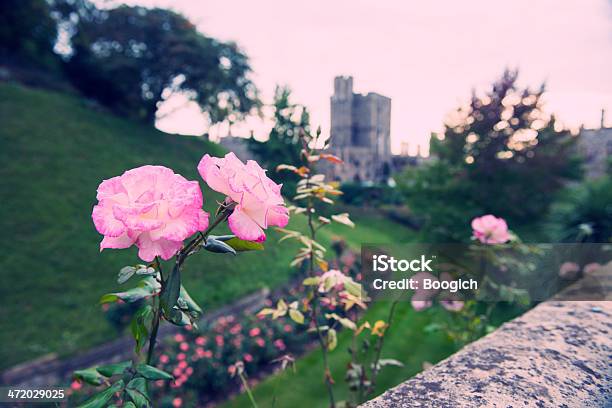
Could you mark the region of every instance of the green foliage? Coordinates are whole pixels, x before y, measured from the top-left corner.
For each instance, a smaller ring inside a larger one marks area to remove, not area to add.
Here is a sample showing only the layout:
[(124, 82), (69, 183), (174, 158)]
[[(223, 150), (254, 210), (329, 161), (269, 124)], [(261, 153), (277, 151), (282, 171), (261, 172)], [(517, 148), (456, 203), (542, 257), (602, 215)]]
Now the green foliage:
[(580, 185), (568, 188), (564, 193), (561, 200), (553, 209), (550, 220), (555, 225), (561, 225), (560, 229), (557, 233), (557, 240), (564, 242), (592, 242), (601, 243), (612, 242), (612, 177), (606, 176), (599, 179), (588, 181)]
[(57, 35), (56, 24), (50, 14), (51, 10), (46, 0), (3, 0), (0, 4), (0, 58), (4, 61), (12, 59), (16, 62), (42, 66), (47, 68), (56, 66), (58, 62), (53, 50)]
[(249, 78), (250, 68), (247, 58), (234, 43), (225, 43), (201, 34), (193, 23), (178, 13), (164, 9), (123, 6), (108, 10), (99, 10), (87, 1), (77, 1), (57, 0), (57, 6), (74, 35), (71, 40), (72, 52), (66, 65), (68, 74), (75, 86), (88, 96), (96, 99), (116, 112), (129, 117), (154, 123), (159, 103), (178, 93), (196, 102), (212, 123), (228, 120), (234, 121), (258, 106), (257, 90)]
[(399, 180), (409, 205), (417, 213), (426, 218), (427, 224), (426, 228), (434, 239), (456, 241), (469, 236), (469, 220), (475, 216), (489, 213), (503, 217), (514, 223), (528, 223), (545, 213), (554, 199), (554, 195), (566, 181), (580, 177), (580, 161), (575, 153), (575, 138), (566, 130), (559, 130), (554, 117), (543, 114), (541, 98), (544, 91), (543, 85), (539, 90), (521, 89), (516, 84), (518, 72), (506, 71), (485, 96), (473, 95), (469, 105), (458, 109), (453, 118), (447, 123), (443, 138), (432, 137), (431, 151), (434, 158), (432, 162), (419, 169), (409, 171)]
[(284, 163), (301, 163), (300, 152), (302, 148), (299, 137), (301, 131), (308, 132), (310, 127), (308, 110), (304, 106), (290, 102), (291, 90), (287, 87), (276, 86), (273, 106), (274, 112), (274, 125), (267, 141), (260, 142), (252, 138), (248, 139), (248, 147), (257, 157), (263, 167), (274, 173), (274, 180), (284, 185), (283, 191), (295, 192), (295, 185), (299, 179), (297, 175), (290, 172), (276, 172), (277, 166)]

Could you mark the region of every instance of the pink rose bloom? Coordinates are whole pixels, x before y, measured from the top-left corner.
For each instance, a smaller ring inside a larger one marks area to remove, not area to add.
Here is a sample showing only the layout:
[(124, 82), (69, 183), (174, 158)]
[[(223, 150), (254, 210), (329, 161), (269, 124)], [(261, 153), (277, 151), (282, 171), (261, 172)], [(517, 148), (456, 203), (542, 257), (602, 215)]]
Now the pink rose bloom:
[(412, 301), (411, 299), (411, 304), (414, 310), (418, 312), (426, 309), (432, 306), (432, 301), (430, 300), (417, 300), (413, 299)]
[(181, 343), (180, 343), (179, 347), (181, 351), (186, 351), (190, 348), (189, 347), (188, 343), (184, 342), (183, 342)]
[(265, 346), (265, 342), (263, 338), (259, 337), (258, 336), (255, 340), (255, 342), (259, 347), (263, 347)]
[(594, 262), (592, 263), (586, 264), (583, 268), (583, 273), (586, 275), (590, 275), (595, 273), (600, 269), (602, 268), (602, 265), (598, 263)]
[(501, 244), (510, 240), (510, 236), (507, 224), (505, 220), (489, 214), (481, 217), (474, 218), (471, 223), (473, 231), (473, 236), (482, 243), (487, 244)]
[(205, 230), (208, 225), (208, 214), (202, 210), (203, 198), (198, 182), (187, 180), (164, 166), (143, 166), (127, 171), (120, 176), (103, 181), (98, 188), (97, 193), (98, 204), (93, 208), (92, 216), (96, 230), (105, 236), (100, 244), (100, 250), (107, 248), (127, 248), (134, 244), (139, 248), (139, 258), (150, 263), (157, 255), (167, 261), (180, 250), (183, 240), (197, 232)]
[(229, 228), (240, 239), (252, 241), (263, 242), (266, 238), (264, 230), (270, 226), (283, 227), (287, 225), (289, 216), (282, 197), (280, 193), (282, 185), (277, 184), (267, 177), (265, 170), (260, 167), (258, 163), (252, 160), (247, 161), (246, 165), (230, 152), (223, 158), (212, 157), (207, 154), (203, 157), (198, 166), (198, 171), (207, 184), (214, 190), (226, 195), (236, 206), (228, 219)]
[(185, 341), (185, 337), (181, 334), (177, 334), (174, 336), (174, 340), (177, 342), (181, 342)]
[(558, 275), (563, 279), (571, 280), (577, 278), (580, 270), (580, 266), (576, 263), (572, 262), (564, 262), (560, 267)]
[(177, 408), (182, 406), (182, 399), (179, 397), (172, 399), (172, 406)]
[(160, 356), (159, 361), (163, 364), (165, 364), (169, 362), (169, 357), (166, 355), (164, 354)]
[(278, 350), (283, 351), (286, 349), (286, 346), (282, 339), (278, 339), (274, 341), (274, 345)]
[(464, 307), (464, 303), (463, 301), (455, 300), (440, 300), (440, 303), (444, 309), (455, 312), (459, 311)]

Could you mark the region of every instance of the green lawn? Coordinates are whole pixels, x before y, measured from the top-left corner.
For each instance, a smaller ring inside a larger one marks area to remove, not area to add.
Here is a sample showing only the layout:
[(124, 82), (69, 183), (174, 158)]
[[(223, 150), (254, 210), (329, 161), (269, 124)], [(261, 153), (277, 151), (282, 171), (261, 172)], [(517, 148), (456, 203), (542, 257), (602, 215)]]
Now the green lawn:
[[(0, 271), (2, 275), (0, 319), (0, 369), (52, 352), (67, 355), (118, 336), (105, 319), (97, 303), (101, 294), (116, 289), (115, 276), (122, 265), (137, 263), (136, 250), (108, 250), (98, 253), (99, 234), (95, 231), (90, 217), (97, 187), (101, 180), (120, 174), (126, 169), (146, 164), (159, 164), (168, 166), (189, 179), (200, 180), (195, 167), (204, 153), (223, 154), (219, 146), (196, 138), (171, 135), (101, 112), (80, 98), (41, 90), (35, 90), (12, 84), (0, 83), (0, 221), (2, 225), (0, 240)], [(183, 277), (194, 298), (206, 309), (214, 308), (264, 286), (273, 287), (283, 284), (293, 271), (287, 267), (294, 253), (295, 243), (276, 244), (278, 234), (270, 232), (265, 252), (242, 254), (236, 258), (205, 253), (189, 260)], [(353, 230), (337, 224), (320, 234), (321, 241), (328, 244), (334, 234), (343, 234), (354, 249), (361, 243), (411, 241), (415, 235), (412, 231), (374, 214), (356, 218), (357, 227)], [(205, 204), (209, 210), (221, 196), (204, 188)], [(293, 221), (289, 228), (304, 228), (302, 223)]]

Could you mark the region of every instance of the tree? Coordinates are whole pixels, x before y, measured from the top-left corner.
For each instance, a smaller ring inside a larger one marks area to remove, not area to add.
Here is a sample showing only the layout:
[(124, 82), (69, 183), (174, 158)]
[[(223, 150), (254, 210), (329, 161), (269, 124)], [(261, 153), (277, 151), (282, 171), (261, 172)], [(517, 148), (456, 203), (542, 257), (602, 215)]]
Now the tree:
[(224, 43), (201, 34), (191, 22), (181, 15), (169, 10), (122, 6), (108, 10), (95, 9), (89, 1), (56, 0), (56, 8), (70, 27), (66, 30), (72, 34), (71, 46), (72, 50), (67, 63), (67, 71), (72, 81), (82, 92), (123, 115), (153, 123), (160, 103), (179, 92), (198, 104), (212, 124), (226, 119), (237, 120), (259, 105), (256, 88), (249, 78), (250, 68), (247, 58), (234, 43)]
[(411, 205), (428, 218), (432, 230), (438, 231), (437, 238), (455, 239), (465, 235), (461, 230), (469, 227), (469, 221), (473, 216), (490, 213), (509, 219), (516, 223), (530, 222), (546, 213), (556, 193), (566, 180), (580, 178), (580, 161), (575, 152), (575, 138), (567, 129), (561, 129), (555, 118), (543, 113), (541, 97), (545, 89), (543, 84), (538, 90), (520, 89), (516, 83), (518, 72), (506, 70), (501, 77), (484, 96), (478, 96), (474, 91), (469, 105), (458, 109), (446, 125), (443, 138), (432, 138), (431, 152), (436, 158), (432, 163), (403, 177), (402, 184)]
[(2, 0), (0, 4), (0, 59), (5, 60), (11, 58), (20, 63), (26, 63), (51, 67), (57, 62), (53, 49), (57, 36), (56, 22), (51, 18), (49, 4), (44, 0)]
[[(300, 153), (303, 147), (300, 143), (300, 132), (309, 133), (310, 129), (308, 110), (304, 106), (291, 102), (291, 89), (286, 86), (276, 86), (273, 107), (274, 112), (273, 117), (274, 125), (267, 140), (261, 143), (253, 138), (249, 139), (249, 149), (264, 163), (264, 167), (274, 171), (278, 165), (285, 163), (301, 163)], [(294, 191), (298, 176), (289, 172), (279, 172), (275, 178), (286, 185), (284, 191)]]

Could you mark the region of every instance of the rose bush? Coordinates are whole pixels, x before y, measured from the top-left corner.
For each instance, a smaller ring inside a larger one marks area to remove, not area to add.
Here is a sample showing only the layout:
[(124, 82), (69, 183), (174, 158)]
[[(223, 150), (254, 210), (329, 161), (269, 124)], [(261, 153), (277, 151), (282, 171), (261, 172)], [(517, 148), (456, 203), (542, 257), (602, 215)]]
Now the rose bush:
[[(179, 368), (174, 368), (172, 374), (153, 366), (158, 329), (162, 320), (177, 326), (195, 327), (203, 310), (191, 297), (181, 281), (182, 266), (187, 258), (203, 250), (218, 254), (236, 254), (240, 251), (262, 249), (260, 242), (265, 239), (264, 229), (271, 225), (287, 225), (288, 213), (280, 193), (281, 187), (266, 176), (265, 171), (253, 160), (244, 165), (231, 153), (222, 159), (206, 156), (200, 161), (200, 172), (210, 187), (227, 195), (217, 210), (215, 219), (209, 226), (209, 215), (202, 209), (203, 199), (198, 182), (190, 181), (163, 166), (141, 166), (102, 182), (98, 187), (97, 196), (98, 203), (93, 207), (92, 216), (95, 227), (104, 237), (100, 244), (100, 250), (107, 248), (123, 249), (136, 245), (139, 249), (138, 256), (148, 264), (127, 265), (118, 272), (117, 283), (123, 284), (133, 279), (139, 279), (138, 285), (130, 289), (101, 296), (101, 304), (128, 303), (129, 307), (122, 307), (116, 323), (123, 324), (125, 310), (137, 309), (131, 320), (130, 329), (135, 341), (135, 358), (126, 361), (78, 370), (74, 374), (77, 389), (83, 381), (100, 388), (82, 405), (88, 407), (116, 406), (151, 407), (147, 383), (173, 380), (172, 385), (182, 384), (194, 369), (180, 362), (180, 376), (176, 378)], [(215, 236), (210, 233), (226, 220), (236, 235)], [(168, 260), (175, 257), (171, 271), (163, 271), (160, 259)], [(282, 339), (273, 344), (279, 350), (288, 347)], [(225, 341), (220, 333), (215, 338), (221, 348)], [(171, 404), (175, 406), (182, 404), (182, 397), (176, 397)], [(179, 345), (186, 352), (190, 346), (186, 343)], [(146, 345), (148, 349), (145, 356), (140, 353)], [(191, 236), (190, 242), (183, 244)]]

